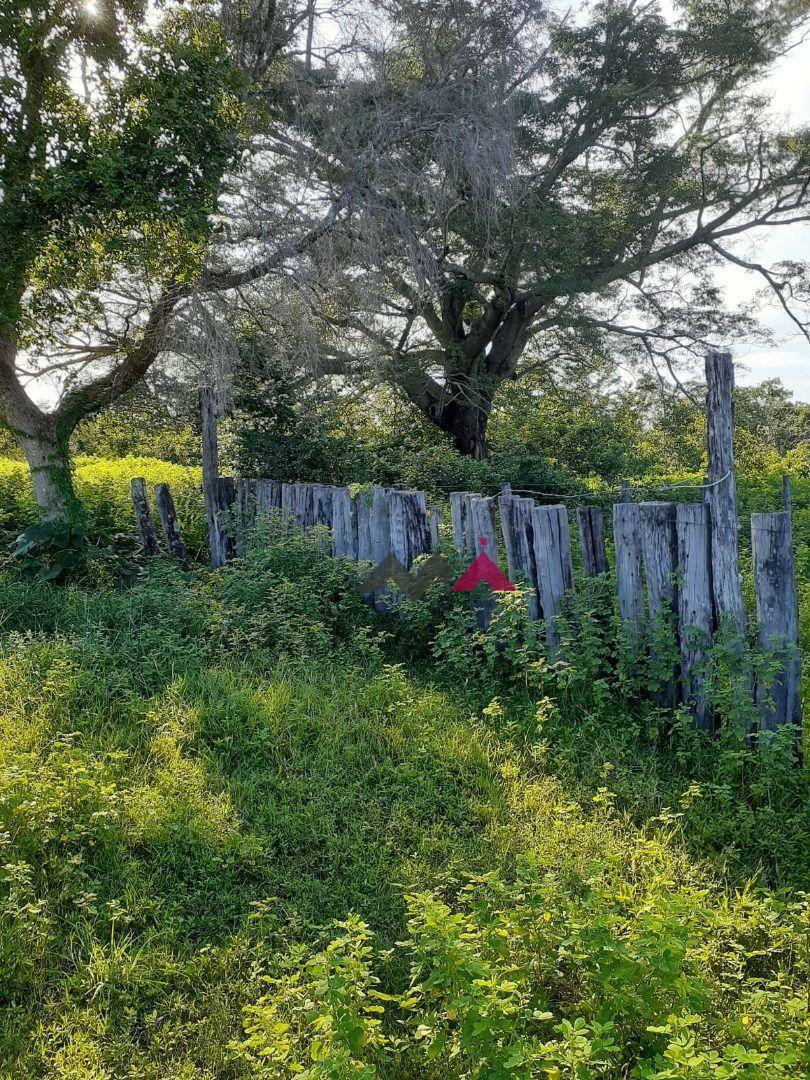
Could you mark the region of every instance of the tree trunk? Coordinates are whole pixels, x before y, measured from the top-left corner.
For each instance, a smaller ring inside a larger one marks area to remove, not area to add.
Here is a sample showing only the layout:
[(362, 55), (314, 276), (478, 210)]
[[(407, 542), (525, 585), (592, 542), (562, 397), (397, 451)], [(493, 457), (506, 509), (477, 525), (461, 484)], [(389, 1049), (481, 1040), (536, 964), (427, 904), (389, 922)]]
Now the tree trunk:
[(480, 399), (474, 403), (467, 402), (461, 403), (452, 402), (444, 407), (441, 413), (431, 418), (438, 427), (452, 438), (455, 449), (461, 454), (477, 460), (485, 460), (489, 454), (485, 435), (492, 406), (491, 400)]
[(17, 432), (18, 441), (25, 455), (31, 474), (35, 497), (43, 520), (69, 520), (77, 511), (77, 502), (73, 486), (66, 439), (60, 440), (53, 424), (44, 424), (29, 432)]

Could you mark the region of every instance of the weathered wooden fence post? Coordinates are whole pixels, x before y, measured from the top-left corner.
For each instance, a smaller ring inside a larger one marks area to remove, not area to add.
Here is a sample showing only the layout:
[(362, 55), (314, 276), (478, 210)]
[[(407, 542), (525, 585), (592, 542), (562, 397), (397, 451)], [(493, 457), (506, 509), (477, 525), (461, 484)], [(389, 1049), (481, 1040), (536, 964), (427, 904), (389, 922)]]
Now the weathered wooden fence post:
[(334, 488), (332, 502), (333, 555), (337, 558), (346, 557), (357, 560), (358, 556), (358, 527), (357, 504), (346, 487)]
[(372, 493), (371, 522), (371, 554), (372, 562), (376, 565), (383, 561), (391, 551), (390, 506), (389, 491), (381, 486), (374, 486)]
[[(316, 527), (331, 531), (333, 523), (333, 506), (334, 488), (330, 485), (316, 484), (310, 486), (312, 509), (312, 524)], [(332, 537), (327, 534), (318, 537), (319, 550), (330, 551), (333, 545)]]
[(237, 528), (236, 533), (236, 552), (239, 556), (244, 554), (250, 537), (255, 527), (257, 515), (257, 489), (258, 481), (251, 479), (239, 478), (236, 483)]
[(293, 511), (294, 493), (294, 484), (288, 483), (281, 483), (280, 505), (282, 525), (285, 533), (291, 533), (294, 529), (296, 524)]
[(173, 498), (168, 484), (161, 483), (156, 486), (154, 491), (156, 504), (160, 518), (167, 549), (170, 555), (176, 558), (184, 569), (187, 565), (187, 555), (181, 532)]
[(355, 498), (356, 507), (357, 527), (358, 540), (357, 547), (357, 558), (359, 562), (373, 562), (373, 547), (372, 543), (373, 521), (373, 494), (362, 489)]
[(504, 543), (508, 573), (511, 580), (516, 581), (521, 576), (522, 570), (520, 559), (520, 542), (516, 511), (518, 501), (517, 497), (511, 494), (511, 486), (503, 485), (502, 493), (498, 499), (499, 516)]
[(579, 533), (584, 572), (587, 577), (597, 577), (610, 571), (605, 548), (602, 511), (599, 507), (591, 506), (577, 508)]
[(534, 506), (532, 513), (533, 538), (540, 604), (545, 625), (547, 645), (550, 656), (556, 656), (559, 650), (560, 638), (557, 622), (562, 610), (562, 604), (566, 593), (573, 589), (573, 571), (567, 510), (563, 505)]
[(409, 570), (417, 556), (430, 551), (430, 535), (427, 515), (426, 498), (424, 492), (391, 490), (389, 498), (391, 550), (405, 568)]
[(159, 550), (147, 494), (145, 478), (131, 478), (131, 496), (136, 523), (143, 548), (145, 554), (150, 557), (157, 555)]
[(530, 619), (535, 620), (540, 616), (540, 608), (538, 592), (538, 580), (534, 548), (534, 530), (532, 520), (534, 501), (529, 498), (522, 498), (505, 492), (499, 498), (499, 505), (501, 528), (503, 535), (509, 576), (512, 581), (516, 582), (523, 580), (529, 586), (528, 613)]
[(709, 509), (705, 504), (678, 504), (676, 508), (676, 527), (678, 543), (678, 562), (680, 578), (678, 592), (678, 620), (683, 696), (695, 718), (696, 726), (703, 730), (712, 730), (712, 711), (706, 695), (705, 666), (711, 645), (714, 626), (711, 579), (711, 555)]
[(739, 558), (737, 494), (733, 452), (733, 405), (734, 371), (731, 352), (710, 351), (706, 356), (707, 408), (708, 483), (703, 495), (710, 510), (713, 597), (718, 621), (724, 622), (733, 639), (730, 643), (732, 652), (741, 653), (746, 623)]
[(256, 520), (263, 516), (267, 516), (272, 510), (281, 508), (281, 484), (271, 479), (261, 478), (256, 481)]
[(451, 520), (454, 546), (457, 552), (463, 556), (472, 556), (474, 552), (474, 543), (471, 519), (471, 499), (481, 497), (474, 493), (466, 492), (452, 492), (450, 498)]
[(639, 530), (638, 504), (628, 502), (613, 505), (613, 517), (618, 611), (621, 629), (631, 658), (637, 656), (644, 634), (644, 603), (642, 577), (642, 561)]
[[(473, 495), (469, 499), (467, 506), (469, 515), (467, 525), (472, 537), (472, 555), (476, 557), (484, 552), (494, 563), (498, 564), (498, 548), (493, 515), (495, 499)], [(490, 625), (495, 608), (495, 601), (491, 591), (487, 587), (477, 591), (475, 603), (475, 618), (479, 629), (485, 629)]]
[(437, 506), (429, 506), (427, 511), (431, 542), (431, 550), (438, 551), (441, 544), (441, 529), (444, 519), (444, 514), (442, 508)]
[(761, 731), (771, 732), (786, 724), (796, 725), (797, 740), (801, 723), (800, 658), (798, 648), (798, 608), (789, 513), (752, 513), (751, 529), (759, 647), (761, 652), (775, 663), (777, 669), (771, 687), (759, 680), (757, 691)]
[(304, 532), (315, 524), (315, 515), (313, 485), (303, 482), (297, 482), (293, 485), (294, 491), (293, 496), (294, 500), (293, 507), (296, 520), (300, 531)]
[(477, 555), (485, 552), (496, 564), (498, 560), (498, 545), (493, 517), (494, 505), (494, 499), (474, 495), (470, 500), (470, 525), (472, 533), (473, 549), (473, 554)]
[(222, 528), (223, 514), (223, 497), (226, 501), (229, 495), (227, 488), (223, 492), (220, 485), (217, 430), (217, 422), (214, 389), (209, 386), (202, 386), (199, 391), (202, 451), (202, 481), (206, 518), (208, 529), (212, 566), (216, 568), (224, 566), (228, 559), (230, 546), (227, 535)]
[(664, 708), (674, 708), (677, 698), (677, 679), (674, 665), (664, 670), (668, 654), (675, 651), (674, 625), (678, 610), (676, 575), (678, 568), (678, 555), (675, 504), (667, 502), (648, 502), (639, 504), (640, 540), (647, 592), (651, 654), (660, 668), (661, 686), (657, 696), (658, 703)]

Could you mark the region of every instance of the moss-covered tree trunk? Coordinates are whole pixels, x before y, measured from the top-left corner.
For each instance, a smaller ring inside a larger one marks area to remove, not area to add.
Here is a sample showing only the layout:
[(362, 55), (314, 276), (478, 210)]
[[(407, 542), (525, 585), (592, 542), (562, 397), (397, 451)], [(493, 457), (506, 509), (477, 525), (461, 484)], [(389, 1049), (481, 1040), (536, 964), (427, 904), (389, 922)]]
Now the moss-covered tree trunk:
[(27, 434), (18, 433), (18, 440), (29, 465), (35, 497), (43, 520), (67, 520), (76, 514), (77, 502), (73, 487), (67, 445), (67, 441), (59, 438), (54, 425), (45, 423), (38, 430)]

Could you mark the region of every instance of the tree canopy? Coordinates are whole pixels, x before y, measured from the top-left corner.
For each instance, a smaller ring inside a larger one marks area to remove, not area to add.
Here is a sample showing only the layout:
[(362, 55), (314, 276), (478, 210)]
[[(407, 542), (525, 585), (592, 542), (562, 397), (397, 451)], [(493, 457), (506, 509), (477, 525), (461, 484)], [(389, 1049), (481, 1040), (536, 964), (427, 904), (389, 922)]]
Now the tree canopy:
[[(497, 387), (529, 370), (575, 359), (644, 357), (664, 374), (676, 377), (679, 358), (762, 332), (749, 312), (726, 309), (712, 273), (725, 259), (757, 269), (804, 333), (805, 268), (794, 264), (773, 268), (747, 262), (733, 244), (761, 227), (787, 226), (806, 219), (810, 147), (807, 132), (784, 130), (757, 86), (804, 16), (796, 4), (681, 4), (668, 22), (655, 5), (592, 4), (579, 17), (559, 16), (538, 0), (510, 0), (506, 3), (387, 3), (377, 6), (382, 26), (344, 82), (344, 119), (338, 130), (305, 117), (288, 141), (309, 141), (322, 151), (307, 160), (326, 178), (363, 164), (362, 211), (352, 216), (338, 241), (333, 234), (292, 286), (296, 302), (277, 296), (265, 305), (272, 320), (288, 317), (289, 335), (299, 356), (301, 314), (315, 321), (306, 332), (316, 371), (377, 378), (399, 387), (466, 454), (485, 456), (487, 421)], [(278, 158), (288, 168), (293, 157), (279, 144)]]

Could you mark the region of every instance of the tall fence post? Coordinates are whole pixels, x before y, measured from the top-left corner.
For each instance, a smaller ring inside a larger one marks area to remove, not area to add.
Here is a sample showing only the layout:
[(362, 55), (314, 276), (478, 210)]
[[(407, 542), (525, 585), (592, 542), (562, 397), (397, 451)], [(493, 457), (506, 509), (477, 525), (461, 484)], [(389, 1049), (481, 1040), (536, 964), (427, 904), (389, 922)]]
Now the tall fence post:
[(181, 532), (173, 498), (168, 484), (160, 483), (154, 489), (155, 499), (168, 552), (177, 559), (181, 566), (185, 569), (187, 565), (187, 555)]
[(712, 711), (706, 695), (705, 667), (712, 640), (714, 625), (711, 580), (711, 555), (709, 511), (706, 504), (677, 504), (676, 509), (676, 527), (678, 543), (678, 562), (680, 578), (678, 592), (678, 620), (683, 696), (695, 719), (696, 726), (703, 730), (712, 730)]
[(642, 577), (642, 561), (639, 530), (638, 504), (628, 502), (613, 505), (613, 515), (618, 614), (622, 633), (625, 638), (631, 658), (637, 656), (644, 635), (644, 603)]
[(797, 738), (801, 723), (800, 658), (798, 648), (798, 609), (789, 512), (752, 514), (751, 529), (759, 650), (774, 662), (776, 668), (772, 686), (760, 679), (757, 688), (761, 730), (771, 732), (786, 724), (796, 725)]
[(736, 641), (732, 643), (732, 652), (741, 652), (746, 623), (739, 558), (738, 512), (733, 450), (733, 405), (734, 371), (731, 352), (710, 351), (706, 358), (707, 402), (708, 483), (704, 495), (711, 517), (712, 586), (717, 619), (725, 622)]
[(660, 669), (661, 684), (657, 697), (660, 706), (673, 709), (677, 698), (677, 682), (675, 664), (666, 658), (675, 652), (674, 623), (678, 611), (676, 575), (678, 567), (678, 558), (675, 503), (666, 502), (649, 502), (639, 504), (640, 539), (647, 593), (651, 655)]
[(143, 548), (145, 554), (150, 557), (157, 555), (159, 550), (157, 539), (147, 495), (146, 483), (144, 478), (131, 478), (131, 497), (136, 523)]

